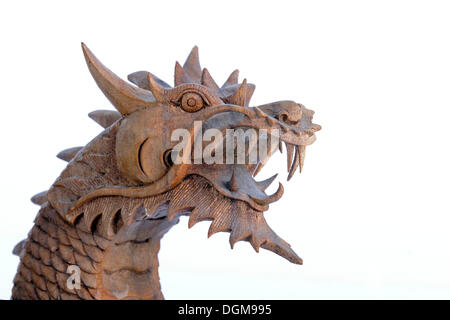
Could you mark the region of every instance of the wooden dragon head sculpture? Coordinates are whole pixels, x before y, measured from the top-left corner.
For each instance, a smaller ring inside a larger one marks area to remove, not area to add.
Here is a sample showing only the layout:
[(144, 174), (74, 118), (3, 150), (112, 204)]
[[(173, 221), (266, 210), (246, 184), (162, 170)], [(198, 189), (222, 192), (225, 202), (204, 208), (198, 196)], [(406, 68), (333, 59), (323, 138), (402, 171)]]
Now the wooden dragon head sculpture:
[[(45, 231), (48, 238), (61, 239), (51, 234), (61, 232), (81, 242), (82, 250), (69, 241), (74, 256), (83, 254), (95, 268), (88, 271), (81, 259), (65, 259), (60, 244), (52, 252), (47, 243), (31, 231), (29, 241), (15, 251), (23, 257), (15, 283), (15, 298), (31, 297), (30, 288), (23, 284), (25, 276), (20, 268), (33, 270), (32, 262), (27, 268), (26, 258), (43, 260), (40, 252), (33, 255), (33, 243), (42, 247), (45, 242), (51, 257), (60, 255), (65, 263), (57, 272), (63, 273), (66, 265), (77, 264), (87, 274), (96, 274), (93, 280), (83, 282), (87, 289), (85, 295), (63, 288), (64, 284), (59, 283), (57, 292), (46, 296), (64, 298), (73, 292), (82, 298), (162, 298), (157, 272), (157, 256), (160, 238), (184, 215), (189, 216), (189, 227), (200, 221), (211, 220), (208, 237), (217, 232), (229, 232), (231, 248), (238, 241), (248, 241), (257, 252), (260, 247), (273, 251), (293, 263), (302, 263), (289, 244), (276, 235), (267, 224), (263, 214), (271, 203), (281, 198), (283, 191), (281, 182), (275, 194), (269, 195), (264, 192), (277, 176), (258, 182), (254, 178), (273, 153), (285, 145), (290, 179), (297, 170), (301, 171), (305, 157), (305, 148), (316, 140), (315, 133), (321, 126), (311, 123), (314, 112), (292, 101), (281, 101), (254, 107), (248, 106), (255, 87), (245, 80), (238, 84), (238, 70), (234, 71), (220, 88), (206, 69), (200, 67), (197, 47), (194, 47), (183, 66), (177, 62), (175, 68), (175, 85), (172, 87), (149, 72), (140, 71), (127, 76), (135, 86), (121, 79), (103, 65), (83, 43), (83, 51), (91, 74), (102, 91), (118, 111), (96, 110), (89, 115), (106, 129), (84, 147), (67, 149), (57, 156), (70, 162), (48, 191), (35, 197), (34, 201), (42, 206), (36, 222), (37, 233)], [(267, 142), (270, 146), (263, 155), (258, 154), (256, 161), (249, 161), (249, 150), (242, 151), (231, 143), (234, 156), (223, 163), (203, 159), (207, 149), (213, 160), (224, 156), (223, 145), (211, 147), (212, 137), (202, 136), (209, 129), (214, 129), (215, 138), (229, 141), (228, 130), (250, 129), (268, 133), (258, 137), (258, 141)], [(172, 134), (178, 130), (188, 133), (182, 150)], [(94, 258), (86, 248), (90, 245), (100, 249)], [(44, 288), (33, 290), (35, 297), (42, 298)], [(44, 223), (56, 225), (56, 231), (43, 228)], [(51, 276), (43, 275), (41, 270), (33, 272), (50, 281)], [(197, 136), (205, 139), (199, 144), (202, 151), (198, 154)], [(243, 163), (235, 160), (243, 152), (246, 158)], [(147, 276), (142, 276), (142, 270), (154, 270)]]

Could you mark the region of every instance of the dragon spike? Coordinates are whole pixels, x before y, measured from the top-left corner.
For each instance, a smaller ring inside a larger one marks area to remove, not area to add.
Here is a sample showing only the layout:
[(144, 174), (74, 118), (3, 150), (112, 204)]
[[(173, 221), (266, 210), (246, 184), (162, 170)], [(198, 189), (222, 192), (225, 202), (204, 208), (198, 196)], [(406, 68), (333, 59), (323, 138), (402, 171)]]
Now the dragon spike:
[(139, 109), (151, 106), (155, 101), (154, 97), (149, 91), (139, 88), (133, 86), (121, 79), (101, 63), (83, 42), (82, 44), (82, 49), (90, 72), (99, 87), (108, 99), (119, 112), (124, 115), (128, 114)]
[(219, 91), (220, 88), (219, 87), (214, 80), (207, 69), (205, 68), (204, 68), (202, 73), (201, 84), (216, 91)]
[(182, 66), (177, 62), (176, 61), (175, 67), (174, 80), (175, 86), (186, 83), (192, 83), (193, 81), (187, 73), (186, 74)]
[(222, 86), (222, 88), (228, 87), (229, 86), (234, 85), (238, 83), (239, 71), (238, 69), (237, 69), (233, 71), (225, 82)]
[(257, 186), (259, 187), (261, 191), (265, 191), (271, 184), (274, 181), (278, 174), (276, 174), (271, 177), (265, 180), (256, 182)]
[(148, 73), (147, 76), (148, 81), (149, 89), (156, 100), (156, 101), (160, 102), (164, 101), (164, 100), (166, 93), (166, 89), (159, 84), (156, 80), (151, 73)]
[(194, 208), (189, 216), (188, 225), (189, 230), (191, 228), (197, 223), (201, 221), (206, 220), (208, 219), (210, 210), (209, 208), (205, 208), (205, 206), (200, 206)]
[(202, 70), (200, 65), (199, 58), (198, 47), (194, 46), (184, 64), (183, 67), (184, 70), (187, 74), (194, 82), (199, 83), (200, 83), (201, 78), (202, 74)]
[(14, 248), (12, 253), (17, 256), (23, 257), (22, 256), (24, 255), (25, 251), (25, 246), (27, 239), (25, 239), (16, 244)]
[(69, 162), (83, 147), (75, 147), (67, 149), (66, 149), (58, 153), (57, 156), (58, 158), (67, 162)]
[(121, 114), (120, 113), (116, 111), (106, 110), (98, 110), (91, 112), (87, 115), (105, 129), (121, 118)]
[(274, 240), (270, 239), (265, 242), (261, 245), (261, 247), (267, 250), (269, 250), (278, 254), (286, 259), (292, 263), (301, 265), (303, 264), (303, 260), (292, 250), (289, 244), (277, 236)]
[(227, 99), (230, 104), (233, 104), (243, 106), (248, 106), (251, 98), (256, 87), (252, 84), (247, 84), (247, 80), (245, 78), (239, 88), (235, 91), (233, 95), (229, 96)]
[(228, 181), (228, 186), (231, 192), (232, 191), (237, 191), (239, 188), (237, 180), (235, 173), (235, 171), (233, 170), (231, 178), (229, 182)]
[[(144, 71), (139, 71), (128, 75), (128, 80), (140, 88), (147, 90), (150, 90), (150, 88), (148, 80), (148, 75), (146, 75), (150, 72)], [(155, 81), (160, 85), (165, 88), (169, 89), (172, 87), (164, 81), (160, 79), (156, 76), (153, 74), (151, 74)]]
[(247, 81), (248, 80), (244, 79), (240, 87), (236, 90), (234, 94), (228, 98), (228, 102), (231, 104), (237, 105), (244, 106), (247, 99), (246, 100), (247, 92)]
[(40, 206), (47, 202), (47, 191), (43, 191), (35, 195), (31, 198), (32, 203), (33, 203)]

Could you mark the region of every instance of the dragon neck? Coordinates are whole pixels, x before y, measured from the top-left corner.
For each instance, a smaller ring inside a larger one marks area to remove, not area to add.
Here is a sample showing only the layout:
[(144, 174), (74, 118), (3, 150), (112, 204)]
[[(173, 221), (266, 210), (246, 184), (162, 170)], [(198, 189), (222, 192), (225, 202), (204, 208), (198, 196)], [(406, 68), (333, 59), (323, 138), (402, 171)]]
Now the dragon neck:
[(63, 220), (53, 207), (47, 203), (41, 209), (36, 218), (35, 223), (20, 254), (21, 259), (15, 279), (12, 295), (12, 299), (72, 299), (163, 299), (159, 282), (157, 254), (160, 248), (160, 240), (169, 229), (178, 222), (178, 217), (169, 221), (166, 217), (150, 219), (145, 217), (125, 226), (117, 217), (111, 221), (111, 227), (116, 231), (113, 235), (106, 233), (103, 224), (107, 221), (100, 219), (94, 222), (93, 229), (87, 230), (84, 215), (74, 224), (70, 224)]
[(98, 282), (97, 295), (97, 299), (163, 299), (159, 278), (158, 269), (159, 265), (157, 256), (160, 248), (160, 241), (164, 234), (174, 225), (178, 222), (178, 218), (170, 221), (165, 217), (158, 219), (146, 219), (142, 221), (136, 221), (129, 226), (123, 227), (117, 234), (107, 247), (97, 275), (97, 284)]

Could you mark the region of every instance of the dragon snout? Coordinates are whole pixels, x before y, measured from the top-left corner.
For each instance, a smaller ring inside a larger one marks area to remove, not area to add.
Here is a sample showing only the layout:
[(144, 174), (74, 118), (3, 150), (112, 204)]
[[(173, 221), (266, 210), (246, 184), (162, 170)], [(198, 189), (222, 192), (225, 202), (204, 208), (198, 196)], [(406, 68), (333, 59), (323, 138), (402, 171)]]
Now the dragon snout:
[(273, 103), (259, 106), (259, 110), (260, 109), (270, 116), (280, 121), (290, 125), (295, 125), (299, 123), (302, 118), (302, 107), (297, 103), (293, 101), (280, 101)]

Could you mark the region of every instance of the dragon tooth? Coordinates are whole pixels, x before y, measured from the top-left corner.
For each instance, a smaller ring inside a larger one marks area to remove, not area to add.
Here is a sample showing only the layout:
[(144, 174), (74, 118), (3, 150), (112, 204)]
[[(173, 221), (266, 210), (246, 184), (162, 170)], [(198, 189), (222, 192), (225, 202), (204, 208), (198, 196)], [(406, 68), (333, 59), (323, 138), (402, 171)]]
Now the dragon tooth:
[(302, 145), (300, 145), (299, 147), (298, 145), (299, 159), (299, 170), (301, 174), (303, 167), (305, 158), (306, 146)]
[(285, 143), (287, 154), (287, 167), (288, 173), (291, 168), (292, 161), (293, 157), (294, 149), (294, 145), (290, 144), (286, 142)]
[[(254, 177), (260, 172), (267, 162), (276, 149), (276, 145), (271, 143), (270, 142), (270, 147), (267, 151), (266, 155), (258, 164), (253, 174)], [(270, 137), (269, 139), (271, 139)]]
[(299, 164), (299, 157), (300, 159), (298, 148), (299, 147), (295, 146), (295, 154), (294, 159), (292, 163), (291, 168), (290, 168), (287, 180), (289, 181), (292, 177)]

